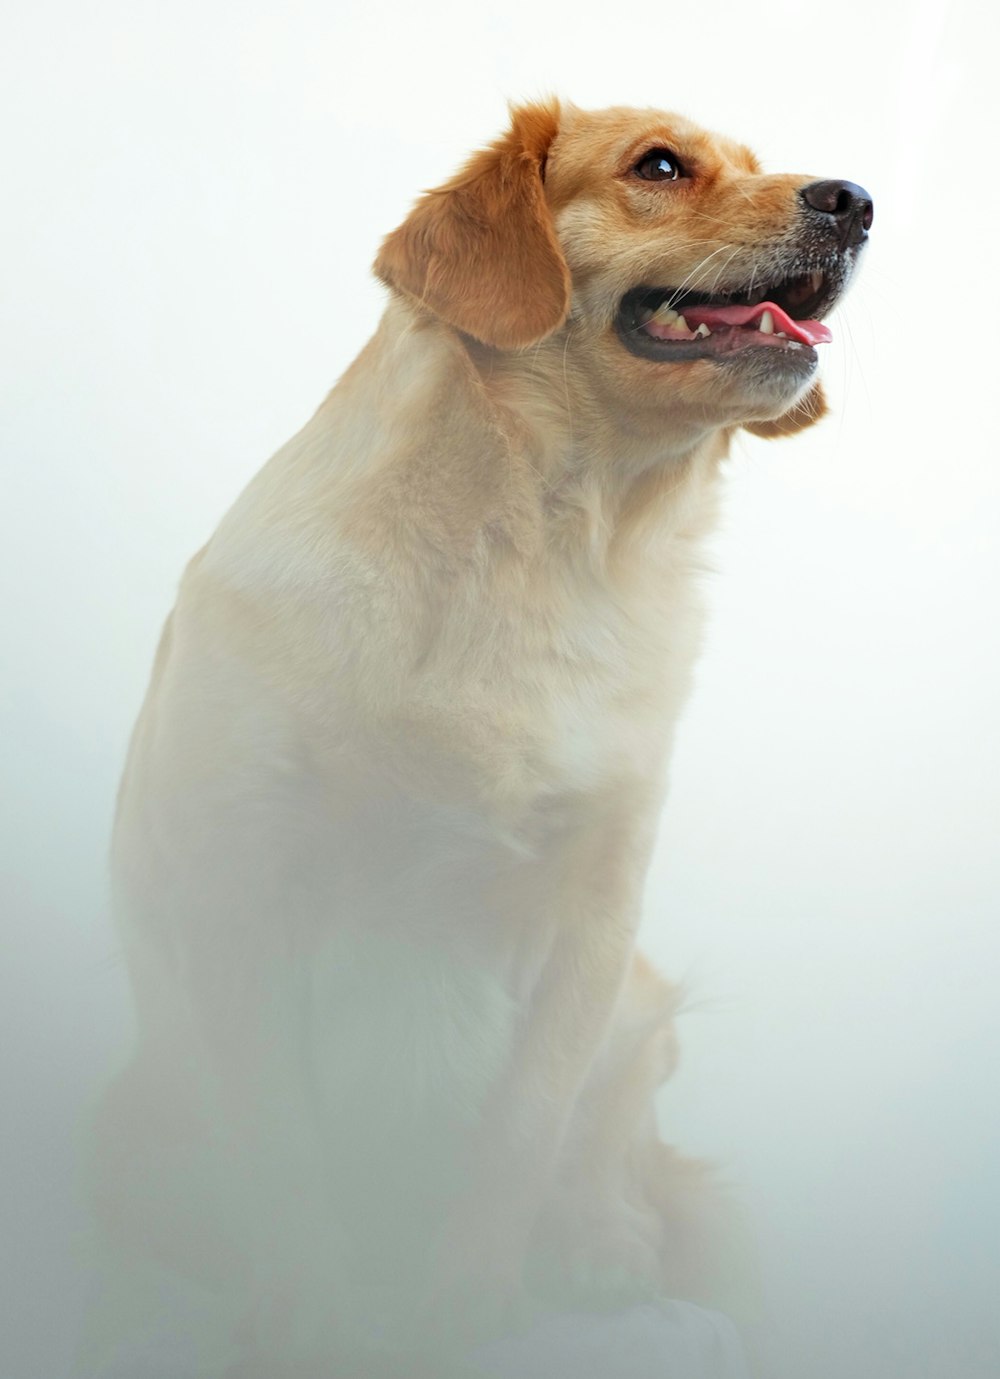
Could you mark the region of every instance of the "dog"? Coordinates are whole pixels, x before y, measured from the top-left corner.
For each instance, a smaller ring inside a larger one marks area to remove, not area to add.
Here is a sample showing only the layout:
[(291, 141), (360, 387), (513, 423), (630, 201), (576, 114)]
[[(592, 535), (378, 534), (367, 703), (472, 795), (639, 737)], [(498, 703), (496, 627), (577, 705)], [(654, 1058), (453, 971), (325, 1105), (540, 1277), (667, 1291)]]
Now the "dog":
[(677, 992), (635, 951), (641, 901), (676, 724), (688, 692), (701, 629), (700, 550), (715, 521), (719, 472), (735, 434), (789, 437), (825, 414), (816, 348), (831, 337), (822, 320), (847, 289), (869, 234), (872, 198), (852, 182), (763, 173), (750, 151), (672, 114), (620, 108), (591, 112), (553, 101), (513, 108), (508, 131), (417, 204), (374, 261), (389, 300), (378, 331), (305, 427), (264, 466), (187, 569), (159, 648), (121, 786), (113, 848), (115, 902), (138, 1015), (136, 1055), (111, 1090), (99, 1119), (95, 1193), (109, 1239), (228, 1299), (235, 1373), (310, 1373), (386, 1344), (412, 1348), (421, 1327), (457, 1324), (526, 1295), (564, 1298), (617, 1277), (659, 1293), (696, 1294), (703, 1265), (696, 1203), (711, 1196), (704, 1173), (660, 1142), (653, 1097), (675, 1063)]

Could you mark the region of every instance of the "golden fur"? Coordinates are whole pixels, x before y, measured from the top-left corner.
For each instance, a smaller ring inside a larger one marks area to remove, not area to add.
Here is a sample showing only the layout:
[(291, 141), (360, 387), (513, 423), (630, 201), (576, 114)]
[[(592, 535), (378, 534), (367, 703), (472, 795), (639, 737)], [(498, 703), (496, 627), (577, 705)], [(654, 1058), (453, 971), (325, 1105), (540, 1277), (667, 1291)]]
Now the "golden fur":
[[(611, 325), (618, 302), (636, 284), (742, 281), (796, 234), (801, 177), (763, 175), (750, 152), (670, 114), (619, 109), (591, 113), (553, 103), (514, 110), (510, 130), (442, 188), (427, 194), (381, 248), (375, 270), (392, 291), (380, 329), (307, 425), (258, 475), (184, 574), (123, 778), (114, 849), (117, 901), (140, 1021), (137, 1055), (110, 1095), (100, 1124), (99, 1195), (111, 1235), (233, 1297), (245, 1344), (272, 1375), (364, 1344), (374, 1317), (407, 1336), (421, 1308), (442, 1319), (518, 1295), (526, 1276), (544, 1297), (629, 1277), (652, 1290), (698, 1291), (701, 1260), (693, 1203), (707, 1192), (699, 1172), (659, 1142), (652, 1097), (674, 1065), (676, 992), (634, 953), (641, 901), (674, 729), (700, 636), (699, 544), (714, 522), (718, 471), (736, 427), (788, 435), (825, 410), (815, 378), (751, 377), (704, 360), (664, 365), (628, 353)], [(629, 175), (645, 148), (676, 149), (691, 175), (670, 190)]]

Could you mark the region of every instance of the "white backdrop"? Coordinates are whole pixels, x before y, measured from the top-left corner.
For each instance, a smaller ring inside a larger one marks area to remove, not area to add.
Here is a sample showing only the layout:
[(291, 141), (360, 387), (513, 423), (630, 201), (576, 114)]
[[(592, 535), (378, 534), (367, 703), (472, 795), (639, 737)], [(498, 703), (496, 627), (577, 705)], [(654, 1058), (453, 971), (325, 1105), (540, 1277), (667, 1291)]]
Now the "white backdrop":
[(683, 1066), (662, 1107), (674, 1138), (723, 1162), (755, 1214), (776, 1341), (767, 1379), (993, 1379), (1000, 1370), (997, 1019), (1000, 791), (996, 393), (997, 86), (988, 7), (942, 1), (706, 0), (702, 3), (391, 0), (172, 3), (38, 0), (7, 21), (0, 49), (0, 439), (3, 469), (3, 780), (11, 814), (0, 839), (4, 880), (2, 1211), (15, 1258), (4, 1286), (6, 1368), (21, 1379), (65, 1376), (87, 1263), (74, 1243), (74, 1127), (128, 1031), (124, 983), (104, 907), (104, 852), (115, 783), (158, 633), (182, 565), (253, 471), (307, 416), (374, 327), (382, 296), (367, 273), (376, 245), (416, 196), (505, 123), (504, 100), (555, 92), (584, 105), (645, 104), (680, 110), (755, 146), (769, 169), (850, 178), (873, 191), (877, 212), (869, 261), (824, 353), (835, 416), (798, 441), (741, 443), (730, 466), (726, 524), (715, 545), (712, 628), (680, 744), (649, 899), (646, 942), (662, 965), (692, 987)]

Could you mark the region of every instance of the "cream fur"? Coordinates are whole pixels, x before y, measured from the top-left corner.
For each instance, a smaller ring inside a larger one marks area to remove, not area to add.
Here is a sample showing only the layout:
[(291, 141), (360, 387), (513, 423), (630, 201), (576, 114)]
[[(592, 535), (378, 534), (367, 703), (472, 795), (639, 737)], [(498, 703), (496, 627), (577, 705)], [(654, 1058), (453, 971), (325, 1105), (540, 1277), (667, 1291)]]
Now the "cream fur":
[[(592, 1287), (613, 1276), (681, 1290), (701, 1259), (684, 1212), (706, 1189), (700, 1173), (658, 1142), (652, 1096), (675, 1062), (675, 992), (634, 955), (642, 892), (673, 736), (700, 638), (700, 548), (715, 519), (718, 470), (737, 424), (784, 415), (802, 397), (802, 383), (751, 385), (707, 362), (661, 366), (627, 354), (610, 325), (617, 300), (636, 283), (696, 279), (719, 220), (744, 274), (792, 236), (800, 178), (762, 176), (747, 151), (658, 112), (587, 112), (554, 105), (517, 113), (506, 143), (539, 182), (525, 213), (541, 216), (573, 289), (563, 316), (542, 329), (512, 312), (511, 330), (536, 331), (534, 342), (511, 350), (457, 331), (411, 282), (413, 245), (390, 239), (378, 267), (394, 289), (378, 332), (311, 420), (262, 470), (185, 573), (128, 757), (114, 840), (116, 898), (140, 1020), (137, 1055), (110, 1095), (101, 1120), (98, 1198), (115, 1239), (236, 1297), (252, 1350), (280, 1366), (365, 1345), (377, 1323), (412, 1341), (421, 1309), (435, 1321), (518, 1295), (524, 1275), (555, 1296), (575, 1269)], [(621, 172), (637, 149), (668, 142), (701, 168), (704, 190), (670, 206)], [(546, 310), (559, 316), (562, 288), (553, 277)], [(475, 176), (495, 177), (487, 152)]]

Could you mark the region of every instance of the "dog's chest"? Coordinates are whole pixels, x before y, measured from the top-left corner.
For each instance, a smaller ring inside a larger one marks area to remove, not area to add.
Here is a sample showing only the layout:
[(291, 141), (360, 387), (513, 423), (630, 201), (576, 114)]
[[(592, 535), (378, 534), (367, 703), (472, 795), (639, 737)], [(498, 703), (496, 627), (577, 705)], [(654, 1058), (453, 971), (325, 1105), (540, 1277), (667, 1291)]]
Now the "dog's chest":
[(454, 742), (474, 753), (487, 791), (529, 808), (553, 799), (593, 798), (608, 788), (658, 775), (673, 725), (683, 700), (696, 647), (699, 614), (684, 580), (675, 580), (668, 599), (644, 599), (638, 609), (596, 588), (533, 607), (507, 608), (477, 620), (480, 632), (474, 643), (457, 637), (453, 654), (445, 654), (435, 707)]
[(669, 710), (661, 673), (668, 659), (664, 648), (659, 655), (614, 608), (579, 607), (554, 631), (550, 645), (539, 652), (539, 681), (545, 688), (545, 711), (538, 720), (537, 767), (547, 789), (559, 794), (589, 793), (616, 779), (643, 774), (648, 767), (650, 746)]

